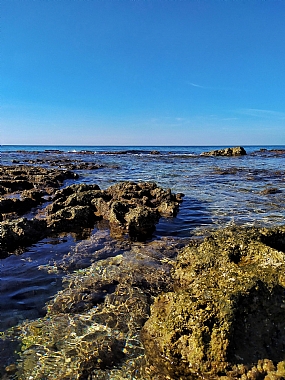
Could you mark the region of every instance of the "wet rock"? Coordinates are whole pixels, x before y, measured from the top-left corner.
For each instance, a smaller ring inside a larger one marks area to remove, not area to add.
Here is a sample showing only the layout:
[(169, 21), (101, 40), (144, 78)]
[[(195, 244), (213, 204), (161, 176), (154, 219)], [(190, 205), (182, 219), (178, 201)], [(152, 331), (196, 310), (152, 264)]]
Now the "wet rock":
[(61, 186), (65, 179), (78, 178), (75, 173), (65, 170), (48, 169), (40, 167), (20, 165), (15, 166), (0, 166), (0, 180), (1, 178), (0, 194), (3, 195), (0, 199), (0, 206), (1, 220), (11, 219), (16, 218), (28, 212), (35, 207), (46, 201), (45, 195), (52, 194), (54, 190)]
[(14, 212), (20, 215), (31, 209), (31, 208), (36, 206), (38, 203), (36, 200), (28, 197), (24, 197), (20, 199), (18, 198), (8, 198), (0, 199), (0, 211), (2, 214), (6, 213), (10, 213)]
[(208, 152), (204, 152), (200, 154), (203, 156), (237, 156), (246, 155), (246, 152), (244, 148), (239, 146), (239, 147), (228, 148), (217, 150), (213, 150)]
[[(143, 183), (123, 182), (114, 185), (105, 190), (101, 190), (97, 185), (73, 185), (56, 192), (53, 199), (53, 203), (48, 206), (46, 210), (48, 215), (47, 220), (49, 226), (56, 231), (64, 231), (76, 228), (81, 224), (85, 226), (92, 224), (97, 220), (103, 219), (108, 220), (112, 235), (118, 237), (126, 234), (133, 240), (145, 240), (151, 237), (155, 230), (155, 226), (161, 216), (173, 216), (177, 213), (180, 203), (182, 202), (183, 194), (172, 194), (170, 189), (165, 190), (159, 187), (154, 183)], [(83, 211), (82, 206), (85, 211), (79, 215), (83, 217), (77, 217), (79, 210)]]
[(72, 172), (67, 170), (52, 169), (48, 169), (38, 166), (18, 165), (16, 166), (0, 166), (0, 172), (1, 186), (5, 188), (7, 193), (11, 193), (17, 191), (29, 190), (34, 189), (44, 189), (48, 187), (57, 188), (61, 186), (66, 179), (74, 179), (78, 178), (78, 175)]
[(21, 218), (11, 221), (5, 221), (1, 222), (0, 231), (1, 231), (0, 240), (0, 257), (3, 258), (7, 256), (8, 252), (14, 251), (17, 248), (21, 248), (25, 247), (34, 243), (45, 236), (47, 226), (45, 220), (39, 220), (35, 219), (31, 220), (27, 220), (26, 218)]
[(73, 207), (66, 207), (55, 212), (52, 216), (47, 218), (47, 225), (51, 230), (56, 231), (72, 231), (77, 230), (80, 228), (87, 227), (91, 224), (94, 224), (95, 220), (94, 214), (88, 206), (83, 206), (77, 205)]
[[(165, 242), (153, 242), (147, 245), (134, 245), (131, 250), (105, 260), (97, 261), (88, 268), (72, 274), (67, 277), (62, 291), (58, 292), (52, 301), (48, 303), (46, 317), (33, 321), (25, 321), (17, 330), (21, 343), (20, 358), (18, 362), (17, 373), (18, 378), (25, 379), (32, 378), (36, 380), (44, 379), (111, 379), (137, 378), (143, 358), (143, 349), (140, 339), (139, 332), (149, 315), (149, 306), (154, 296), (163, 290), (167, 291), (172, 289), (169, 281), (171, 264), (167, 262), (169, 245)], [(153, 251), (160, 253), (156, 258), (148, 255)], [(143, 376), (138, 378), (150, 380), (150, 378)], [(110, 241), (110, 248), (115, 243)], [(174, 248), (176, 243), (172, 242)]]
[(210, 379), (214, 378), (233, 379), (273, 378), (280, 379), (284, 376), (285, 334), (285, 226), (272, 229), (228, 229), (212, 234), (199, 245), (185, 248), (178, 256), (173, 275), (175, 291), (162, 294), (157, 297), (151, 309), (151, 315), (142, 330), (142, 337), (149, 365), (148, 369), (154, 378), (185, 379)]

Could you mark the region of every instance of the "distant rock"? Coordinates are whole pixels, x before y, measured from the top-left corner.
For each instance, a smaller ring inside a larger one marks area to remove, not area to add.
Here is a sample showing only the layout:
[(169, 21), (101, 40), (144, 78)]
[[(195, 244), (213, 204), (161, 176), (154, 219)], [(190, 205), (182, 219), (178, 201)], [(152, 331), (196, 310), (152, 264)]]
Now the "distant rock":
[(227, 157), (234, 156), (240, 156), (245, 155), (247, 154), (244, 148), (239, 146), (240, 147), (235, 147), (222, 149), (218, 150), (214, 150), (207, 152), (205, 152), (201, 153), (201, 156), (229, 156)]

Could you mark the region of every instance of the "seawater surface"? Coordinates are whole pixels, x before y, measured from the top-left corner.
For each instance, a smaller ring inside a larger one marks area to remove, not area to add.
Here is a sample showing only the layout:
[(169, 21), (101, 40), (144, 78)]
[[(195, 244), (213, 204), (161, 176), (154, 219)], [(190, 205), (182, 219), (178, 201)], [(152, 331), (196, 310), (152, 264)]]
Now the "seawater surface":
[[(161, 218), (153, 239), (172, 238), (187, 242), (194, 235), (204, 235), (210, 230), (231, 225), (263, 226), (267, 227), (284, 223), (285, 209), (284, 193), (285, 189), (285, 146), (245, 146), (248, 155), (236, 157), (212, 157), (201, 156), (202, 152), (225, 147), (193, 147), (155, 146), (151, 147), (77, 146), (1, 146), (1, 165), (28, 164), (50, 166), (56, 158), (100, 164), (102, 166), (95, 170), (78, 170), (79, 180), (66, 180), (63, 187), (74, 183), (97, 183), (102, 190), (119, 181), (132, 181), (137, 182), (152, 181), (164, 188), (169, 188), (174, 192), (183, 192), (185, 196), (177, 217), (168, 219)], [(123, 248), (113, 242), (108, 233), (108, 229), (95, 227), (85, 239), (68, 235), (45, 239), (30, 247), (20, 256), (12, 255), (0, 261), (1, 295), (0, 301), (1, 317), (1, 332), (27, 319), (34, 319), (45, 315), (45, 303), (62, 287), (62, 277), (71, 272), (87, 266), (93, 261), (103, 257), (115, 255)], [(10, 349), (2, 347), (2, 364), (9, 363)], [(44, 270), (52, 265), (62, 269), (57, 271)], [(96, 257), (87, 254), (94, 251), (94, 245), (99, 253)], [(33, 217), (32, 212), (26, 217)]]

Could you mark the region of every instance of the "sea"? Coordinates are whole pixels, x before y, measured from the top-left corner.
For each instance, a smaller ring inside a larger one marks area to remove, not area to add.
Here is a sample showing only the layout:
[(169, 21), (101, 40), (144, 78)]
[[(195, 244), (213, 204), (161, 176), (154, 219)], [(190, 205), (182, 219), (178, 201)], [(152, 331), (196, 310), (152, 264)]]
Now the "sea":
[[(185, 194), (177, 216), (173, 218), (161, 218), (154, 233), (153, 240), (169, 238), (180, 240), (186, 243), (195, 236), (205, 237), (210, 231), (230, 226), (245, 226), (268, 227), (284, 224), (285, 210), (285, 146), (244, 146), (247, 155), (234, 157), (212, 156), (204, 156), (200, 153), (225, 148), (229, 146), (48, 146), (43, 145), (37, 146), (1, 145), (1, 165), (15, 165), (20, 162), (42, 158), (67, 158), (73, 161), (81, 161), (100, 164), (99, 170), (78, 170), (79, 179), (65, 181), (63, 187), (76, 183), (97, 184), (104, 189), (117, 182), (124, 181), (143, 182), (147, 181), (154, 182), (165, 189), (170, 188), (172, 192)], [(72, 252), (78, 251), (87, 245), (92, 236), (97, 236), (101, 246), (106, 242), (111, 243), (107, 228), (100, 229), (94, 227), (90, 235), (80, 239), (72, 234), (44, 239), (28, 248), (20, 255), (11, 254), (7, 258), (0, 260), (0, 328), (2, 332), (27, 320), (31, 320), (44, 316), (46, 302), (62, 288), (62, 281), (69, 271), (47, 271), (42, 268), (54, 265)], [(48, 159), (38, 165), (49, 166)], [(89, 264), (87, 259), (82, 264), (83, 268)], [(7, 356), (2, 350), (2, 358)], [(32, 217), (31, 212), (27, 217)]]

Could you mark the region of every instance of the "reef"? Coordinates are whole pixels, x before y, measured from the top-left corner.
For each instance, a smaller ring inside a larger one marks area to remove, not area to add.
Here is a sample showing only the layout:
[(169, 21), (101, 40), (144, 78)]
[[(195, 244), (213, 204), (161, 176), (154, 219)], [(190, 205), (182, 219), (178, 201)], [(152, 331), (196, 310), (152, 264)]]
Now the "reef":
[(244, 148), (239, 146), (240, 147), (235, 147), (222, 149), (218, 150), (214, 150), (207, 152), (203, 152), (202, 151), (201, 156), (240, 156), (245, 155), (247, 154), (245, 149)]
[(185, 248), (178, 256), (173, 273), (174, 291), (159, 295), (151, 308), (151, 316), (143, 327), (141, 335), (152, 376), (156, 379), (239, 379), (284, 379), (285, 373), (285, 226), (271, 229), (238, 228), (219, 231), (206, 238), (200, 245)]

